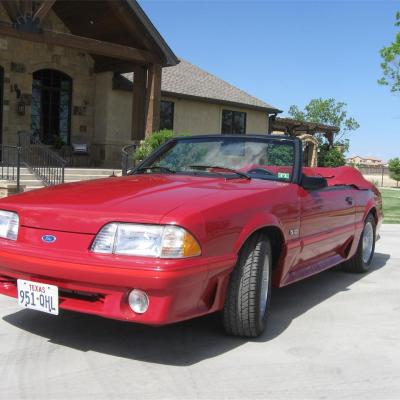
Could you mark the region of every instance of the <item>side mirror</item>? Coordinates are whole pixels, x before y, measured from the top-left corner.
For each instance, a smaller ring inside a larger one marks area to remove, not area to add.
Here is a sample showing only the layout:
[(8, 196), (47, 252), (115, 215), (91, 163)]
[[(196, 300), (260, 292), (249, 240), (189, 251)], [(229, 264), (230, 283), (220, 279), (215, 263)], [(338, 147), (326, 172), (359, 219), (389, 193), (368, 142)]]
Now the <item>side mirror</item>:
[(327, 181), (324, 177), (320, 177), (316, 176), (311, 177), (303, 175), (301, 181), (301, 185), (305, 190), (310, 191), (319, 190), (324, 188), (328, 186)]

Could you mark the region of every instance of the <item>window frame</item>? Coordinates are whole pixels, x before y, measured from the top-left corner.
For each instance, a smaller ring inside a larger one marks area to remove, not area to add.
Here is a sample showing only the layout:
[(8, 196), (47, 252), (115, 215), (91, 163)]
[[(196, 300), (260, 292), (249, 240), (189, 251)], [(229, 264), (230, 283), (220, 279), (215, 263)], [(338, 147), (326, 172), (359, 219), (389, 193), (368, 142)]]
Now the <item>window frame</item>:
[[(72, 106), (73, 92), (73, 88), (74, 82), (73, 78), (64, 72), (53, 68), (45, 68), (34, 71), (32, 75), (32, 92), (37, 89), (40, 93), (40, 105), (39, 122), (40, 128), (38, 133), (40, 138), (45, 144), (51, 144), (51, 138), (49, 143), (46, 143), (46, 135), (44, 131), (45, 118), (49, 121), (55, 116), (53, 115), (44, 113), (44, 100), (43, 93), (46, 92), (50, 94), (58, 93), (60, 97), (59, 102), (59, 109), (61, 102), (61, 94), (67, 94), (68, 98), (67, 107), (68, 107), (67, 130), (66, 144), (70, 145), (71, 141), (72, 127), (72, 118), (73, 110)], [(59, 128), (60, 120), (60, 108), (58, 111), (58, 131), (57, 136), (61, 137)], [(69, 82), (69, 87), (66, 89), (62, 87), (62, 80)], [(53, 97), (50, 100), (51, 103), (50, 108), (54, 108)], [(60, 82), (59, 86), (54, 83), (58, 78)], [(46, 78), (51, 84), (46, 84)], [(31, 117), (31, 124), (32, 122), (32, 115)]]
[[(231, 110), (227, 109), (223, 109), (222, 111), (221, 118), (221, 134), (228, 135), (242, 135), (246, 134), (247, 130), (247, 112), (243, 111)], [(241, 115), (239, 114), (243, 114), (244, 118), (244, 121), (243, 132), (233, 132), (234, 123), (235, 117), (236, 114)], [(224, 113), (231, 113), (231, 125), (230, 123), (231, 128), (230, 132), (223, 132), (224, 122)]]
[[(170, 100), (161, 100), (160, 103), (160, 130), (171, 130), (171, 132), (174, 128), (174, 124), (175, 106), (175, 102)], [(161, 103), (169, 103), (171, 106), (172, 115), (171, 116), (171, 122), (172, 126), (171, 127), (167, 127), (163, 126), (162, 121)]]

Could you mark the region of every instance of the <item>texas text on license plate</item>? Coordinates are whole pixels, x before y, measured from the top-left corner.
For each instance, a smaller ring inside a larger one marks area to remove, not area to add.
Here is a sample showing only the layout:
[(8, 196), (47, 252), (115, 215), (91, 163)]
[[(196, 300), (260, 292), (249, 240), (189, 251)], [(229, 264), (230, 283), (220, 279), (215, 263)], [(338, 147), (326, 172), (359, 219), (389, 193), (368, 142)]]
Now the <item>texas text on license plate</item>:
[(36, 310), (56, 315), (59, 313), (58, 287), (53, 285), (46, 284), (35, 282), (18, 279), (17, 281), (18, 295), (18, 304), (22, 307)]

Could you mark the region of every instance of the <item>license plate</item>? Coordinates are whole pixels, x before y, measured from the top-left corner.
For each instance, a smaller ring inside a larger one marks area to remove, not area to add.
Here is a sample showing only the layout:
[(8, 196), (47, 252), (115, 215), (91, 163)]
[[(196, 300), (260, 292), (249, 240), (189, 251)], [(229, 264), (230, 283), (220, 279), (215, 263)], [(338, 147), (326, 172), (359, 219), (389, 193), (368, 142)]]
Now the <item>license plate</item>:
[(59, 313), (58, 287), (53, 285), (17, 279), (18, 297), (18, 302), (19, 306), (44, 312), (56, 315)]

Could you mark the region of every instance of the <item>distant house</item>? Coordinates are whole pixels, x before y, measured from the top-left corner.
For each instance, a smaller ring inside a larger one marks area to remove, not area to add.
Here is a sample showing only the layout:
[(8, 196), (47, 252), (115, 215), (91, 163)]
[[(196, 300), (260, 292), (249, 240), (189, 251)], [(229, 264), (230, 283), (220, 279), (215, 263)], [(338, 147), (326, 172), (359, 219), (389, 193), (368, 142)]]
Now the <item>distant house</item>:
[(357, 156), (353, 156), (346, 159), (347, 164), (351, 164), (363, 166), (380, 166), (384, 165), (383, 161), (382, 160), (375, 157), (371, 156), (364, 157), (356, 155)]

